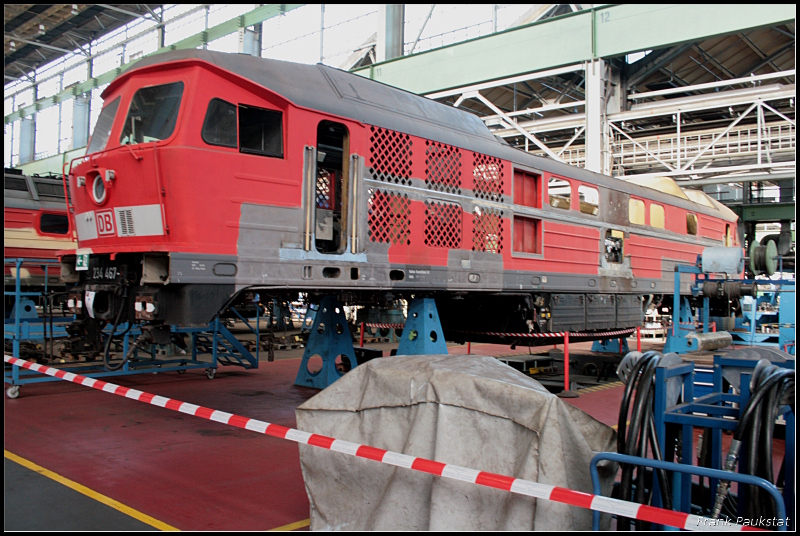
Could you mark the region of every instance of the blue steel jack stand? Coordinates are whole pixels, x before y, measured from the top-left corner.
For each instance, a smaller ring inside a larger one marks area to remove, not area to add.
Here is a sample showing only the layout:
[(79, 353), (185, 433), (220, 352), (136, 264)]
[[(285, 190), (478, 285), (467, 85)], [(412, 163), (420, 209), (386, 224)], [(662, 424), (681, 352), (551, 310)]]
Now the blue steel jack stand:
[(411, 300), (408, 310), (408, 314), (399, 345), (397, 351), (397, 355), (425, 355), (448, 354), (447, 348), (434, 299), (429, 298)]
[[(358, 365), (352, 339), (342, 305), (332, 297), (324, 296), (314, 317), (314, 321), (294, 385), (304, 387), (324, 389), (340, 378), (344, 373), (339, 371), (336, 365), (336, 357), (341, 356), (349, 361), (351, 369)], [(314, 373), (308, 369), (309, 359), (316, 354), (322, 358), (322, 368)]]
[(594, 341), (591, 350), (592, 352), (607, 353), (614, 353), (626, 355), (629, 351), (628, 340), (623, 337), (621, 345), (618, 339), (607, 339)]

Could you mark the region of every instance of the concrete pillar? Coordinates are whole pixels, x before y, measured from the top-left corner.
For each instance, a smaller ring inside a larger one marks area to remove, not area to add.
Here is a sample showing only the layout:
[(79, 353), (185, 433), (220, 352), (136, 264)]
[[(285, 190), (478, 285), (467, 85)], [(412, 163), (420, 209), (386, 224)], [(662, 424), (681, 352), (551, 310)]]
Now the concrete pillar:
[(586, 169), (600, 173), (604, 172), (603, 143), (604, 122), (605, 116), (604, 81), (605, 61), (598, 59), (586, 63), (585, 73), (586, 117)]
[[(19, 164), (25, 164), (35, 160), (35, 155), (36, 113), (30, 116), (22, 118), (20, 124), (20, 141)], [(33, 84), (32, 91), (32, 102), (36, 102), (38, 97), (37, 86)]]
[(34, 160), (35, 148), (35, 132), (36, 128), (35, 119), (35, 115), (21, 118), (20, 126), (19, 165), (26, 164)]
[(380, 7), (380, 19), (378, 31), (376, 51), (376, 58), (378, 62), (403, 56), (404, 51), (403, 47), (404, 41), (404, 4), (385, 4)]
[(72, 149), (77, 148), (84, 147), (88, 145), (89, 134), (90, 130), (90, 94), (77, 95), (73, 100), (73, 134)]
[(239, 29), (239, 43), (238, 52), (257, 57), (261, 57), (261, 25), (260, 23), (253, 28), (248, 27)]

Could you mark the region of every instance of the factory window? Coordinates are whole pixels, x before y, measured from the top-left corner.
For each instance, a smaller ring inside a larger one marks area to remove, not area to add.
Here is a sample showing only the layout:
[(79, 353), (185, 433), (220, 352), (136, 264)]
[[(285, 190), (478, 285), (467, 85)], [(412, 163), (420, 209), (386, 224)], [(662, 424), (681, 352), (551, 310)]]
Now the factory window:
[(69, 229), (69, 225), (67, 216), (62, 214), (58, 214), (42, 213), (40, 220), (40, 231), (43, 233), (63, 235), (68, 233)]
[(243, 105), (239, 105), (239, 128), (240, 152), (283, 158), (282, 112)]
[(578, 190), (579, 194), (579, 198), (580, 212), (586, 214), (597, 215), (599, 211), (599, 194), (597, 189), (586, 185), (580, 185)]
[(172, 134), (175, 128), (184, 86), (183, 82), (176, 82), (168, 84), (138, 89), (132, 98), (128, 114), (124, 124), (120, 140), (120, 144), (137, 144), (166, 139)]
[(548, 191), (549, 197), (549, 202), (552, 207), (568, 210), (570, 209), (571, 190), (571, 186), (569, 182), (563, 179), (551, 177), (549, 181)]
[(518, 170), (514, 170), (513, 196), (515, 204), (536, 208), (541, 208), (541, 175)]
[(665, 227), (665, 210), (663, 206), (655, 203), (651, 203), (650, 208), (650, 224), (652, 227), (664, 229)]
[(208, 144), (236, 148), (237, 146), (236, 106), (220, 99), (214, 98), (210, 102), (208, 107), (201, 134), (203, 141)]
[(542, 223), (540, 219), (518, 216), (515, 215), (513, 219), (513, 251), (519, 253), (542, 254)]
[(606, 233), (604, 244), (605, 256), (606, 261), (610, 263), (622, 263), (624, 259), (624, 232), (617, 230), (608, 229)]
[(90, 143), (87, 149), (87, 154), (95, 153), (104, 149), (110, 136), (111, 131), (120, 101), (120, 97), (117, 97), (115, 100), (105, 106), (102, 110), (98, 118), (94, 128)]
[(691, 213), (687, 213), (686, 218), (687, 230), (687, 234), (693, 235), (697, 235), (698, 225), (697, 215)]
[(629, 219), (630, 223), (634, 224), (645, 225), (645, 205), (644, 201), (637, 199), (631, 198), (629, 201)]

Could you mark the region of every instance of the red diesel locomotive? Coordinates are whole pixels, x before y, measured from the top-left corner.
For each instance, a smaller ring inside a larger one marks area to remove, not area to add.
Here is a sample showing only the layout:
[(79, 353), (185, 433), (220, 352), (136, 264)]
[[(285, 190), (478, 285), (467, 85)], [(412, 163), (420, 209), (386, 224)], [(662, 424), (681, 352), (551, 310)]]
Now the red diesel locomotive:
[(181, 50), (145, 58), (116, 78), (103, 93), (104, 104), (85, 156), (72, 162), (67, 179), (79, 249), (62, 255), (62, 277), (75, 285), (73, 305), (89, 322), (137, 321), (151, 331), (167, 325), (194, 326), (206, 324), (219, 312), (254, 291), (262, 296), (294, 298), (299, 290), (313, 295), (334, 294), (347, 304), (378, 303), (415, 296), (435, 296), (446, 337), (459, 340), (456, 330), (516, 332), (590, 331), (641, 325), (644, 299), (673, 292), (675, 263), (692, 263), (705, 246), (736, 245), (736, 215), (700, 192), (685, 194), (670, 180), (670, 194), (520, 152), (494, 136), (476, 115), (324, 65), (305, 65), (199, 50)]
[[(48, 267), (47, 274), (49, 287), (63, 287), (59, 277), (60, 268), (56, 254), (60, 250), (74, 249), (76, 245), (65, 207), (65, 192), (62, 180), (59, 176), (24, 175), (21, 170), (7, 167), (4, 171), (4, 259), (33, 259), (50, 261), (54, 264)], [(45, 272), (40, 263), (26, 262), (20, 270), (19, 278), (21, 286), (25, 291), (44, 290), (45, 282)], [(14, 291), (17, 276), (15, 263), (7, 261), (4, 271), (5, 288), (9, 291)], [(13, 303), (7, 297), (7, 305)]]

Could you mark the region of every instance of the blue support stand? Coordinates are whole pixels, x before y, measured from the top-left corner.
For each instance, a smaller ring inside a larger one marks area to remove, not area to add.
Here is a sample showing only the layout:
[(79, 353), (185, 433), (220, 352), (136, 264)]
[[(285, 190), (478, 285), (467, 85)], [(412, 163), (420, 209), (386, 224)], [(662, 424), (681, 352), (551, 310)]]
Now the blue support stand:
[[(326, 296), (321, 301), (315, 316), (314, 321), (295, 382), (296, 386), (324, 389), (340, 378), (344, 373), (338, 370), (335, 359), (339, 356), (349, 361), (351, 369), (357, 367), (357, 362), (351, 336), (342, 305), (332, 297)], [(319, 356), (322, 360), (322, 369), (313, 372), (308, 369), (309, 360), (314, 356)]]
[(795, 355), (795, 349), (796, 327), (795, 323), (796, 315), (796, 309), (795, 284), (784, 285), (784, 292), (780, 294), (779, 313), (779, 348), (792, 355)]
[(302, 321), (302, 324), (300, 330), (301, 334), (306, 333), (310, 333), (312, 324), (313, 325), (318, 309), (318, 305), (314, 304), (308, 304), (305, 315)]
[(627, 340), (628, 339), (622, 338), (622, 344), (619, 343), (620, 339), (607, 339), (594, 341), (591, 350), (593, 352), (626, 354), (630, 351)]
[(447, 354), (448, 352), (434, 299), (429, 298), (414, 299), (409, 306), (408, 314), (397, 352), (397, 355), (424, 355)]

